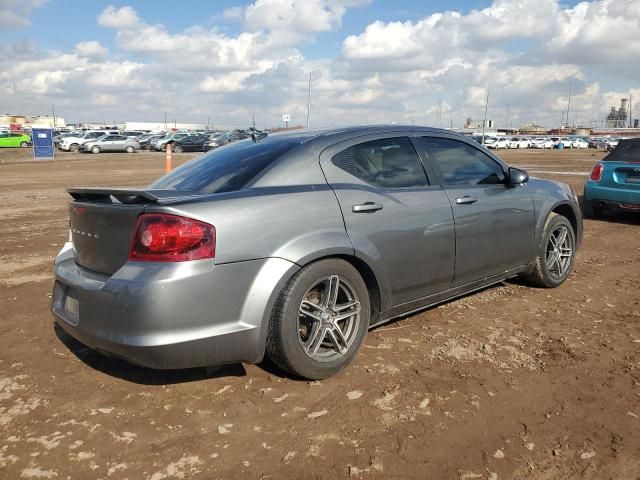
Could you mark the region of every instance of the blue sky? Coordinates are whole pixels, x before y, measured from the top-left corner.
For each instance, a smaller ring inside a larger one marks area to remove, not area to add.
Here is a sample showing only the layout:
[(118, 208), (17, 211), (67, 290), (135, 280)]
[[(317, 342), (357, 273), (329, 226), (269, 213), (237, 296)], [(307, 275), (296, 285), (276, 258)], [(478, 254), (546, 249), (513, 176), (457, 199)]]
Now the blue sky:
[(256, 0), (244, 3), (230, 0), (167, 2), (152, 1), (6, 0), (0, 4), (0, 40), (9, 53), (0, 60), (0, 92), (12, 112), (37, 113), (53, 102), (69, 117), (149, 118), (166, 109), (185, 119), (200, 121), (210, 115), (222, 116), (229, 125), (242, 124), (254, 111), (267, 122), (276, 122), (284, 110), (299, 118), (304, 108), (305, 76), (314, 71), (314, 90), (319, 121), (329, 124), (370, 121), (462, 124), (467, 117), (478, 117), (487, 88), (492, 92), (491, 115), (499, 120), (509, 107), (512, 122), (558, 123), (571, 82), (574, 86), (577, 122), (584, 123), (603, 118), (610, 104), (638, 88), (640, 48), (640, 9), (637, 0), (603, 0), (561, 2), (557, 0), (420, 1), (416, 0)]

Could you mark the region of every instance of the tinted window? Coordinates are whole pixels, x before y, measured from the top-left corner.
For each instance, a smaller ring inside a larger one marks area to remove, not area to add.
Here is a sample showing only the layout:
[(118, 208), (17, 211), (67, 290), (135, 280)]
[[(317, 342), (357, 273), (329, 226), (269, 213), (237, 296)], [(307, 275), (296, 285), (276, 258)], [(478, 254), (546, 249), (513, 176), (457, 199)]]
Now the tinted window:
[(372, 141), (352, 146), (335, 155), (331, 160), (335, 165), (366, 182), (382, 188), (397, 188), (419, 186), (423, 186), (428, 184), (427, 178), (421, 163), (413, 146), (407, 137), (399, 137)]
[(110, 135), (112, 136), (105, 136), (100, 140), (103, 142), (115, 141), (119, 138), (116, 136)]
[(271, 141), (273, 142), (255, 143), (251, 142), (237, 143), (214, 150), (203, 156), (184, 164), (172, 172), (162, 177), (157, 181), (150, 185), (150, 189), (164, 189), (205, 193), (219, 193), (233, 191), (242, 189), (278, 158), (296, 145), (295, 143)]
[(439, 168), (446, 185), (470, 185), (503, 183), (505, 179), (502, 167), (479, 149), (465, 143), (456, 140), (441, 138), (423, 137), (424, 143), (428, 156)]
[(636, 140), (621, 140), (614, 150), (602, 160), (605, 161), (612, 161), (635, 162), (640, 162), (640, 141)]
[(110, 137), (113, 141), (125, 141), (129, 138), (123, 135), (114, 135)]

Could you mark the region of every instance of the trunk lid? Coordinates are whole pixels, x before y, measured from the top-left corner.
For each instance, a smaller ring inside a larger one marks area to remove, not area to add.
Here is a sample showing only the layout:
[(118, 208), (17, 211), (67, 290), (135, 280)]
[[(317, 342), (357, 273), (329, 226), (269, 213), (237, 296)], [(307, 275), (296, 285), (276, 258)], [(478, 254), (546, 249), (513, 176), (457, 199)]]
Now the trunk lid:
[(88, 188), (78, 188), (67, 190), (74, 200), (70, 203), (69, 210), (71, 235), (78, 265), (93, 271), (106, 274), (113, 274), (127, 262), (139, 215), (144, 212), (147, 205), (176, 203), (204, 196), (165, 190), (139, 190)]

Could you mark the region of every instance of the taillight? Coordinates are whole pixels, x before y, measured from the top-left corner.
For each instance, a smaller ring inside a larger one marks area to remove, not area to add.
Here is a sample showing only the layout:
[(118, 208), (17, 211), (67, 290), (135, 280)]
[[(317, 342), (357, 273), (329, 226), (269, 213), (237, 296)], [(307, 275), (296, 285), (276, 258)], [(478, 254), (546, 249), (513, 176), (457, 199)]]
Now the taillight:
[(200, 221), (180, 216), (167, 214), (144, 214), (139, 216), (133, 241), (129, 256), (129, 260), (140, 261), (163, 262), (176, 262), (214, 258), (215, 254), (216, 234), (214, 226)]
[(591, 181), (598, 182), (600, 181), (602, 177), (603, 167), (602, 163), (597, 163), (599, 164), (595, 165), (593, 169), (589, 178)]

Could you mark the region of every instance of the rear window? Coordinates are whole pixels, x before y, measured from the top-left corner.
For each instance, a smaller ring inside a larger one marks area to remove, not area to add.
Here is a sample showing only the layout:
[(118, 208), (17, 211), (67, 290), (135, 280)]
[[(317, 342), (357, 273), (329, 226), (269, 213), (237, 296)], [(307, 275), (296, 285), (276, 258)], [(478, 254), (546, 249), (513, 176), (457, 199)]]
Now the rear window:
[(633, 162), (640, 162), (640, 141), (636, 140), (630, 140), (628, 141), (620, 141), (619, 143), (613, 151), (602, 160), (604, 161), (610, 161)]
[(298, 144), (274, 141), (259, 143), (249, 141), (234, 144), (216, 149), (198, 158), (184, 164), (150, 185), (150, 189), (185, 191), (201, 193), (220, 193), (240, 190), (246, 186), (277, 159)]

